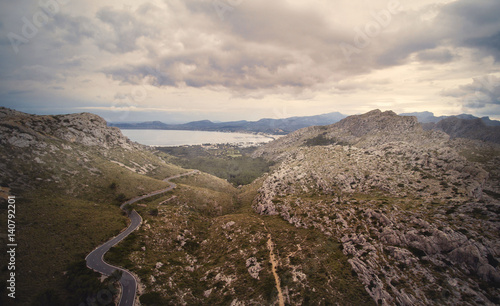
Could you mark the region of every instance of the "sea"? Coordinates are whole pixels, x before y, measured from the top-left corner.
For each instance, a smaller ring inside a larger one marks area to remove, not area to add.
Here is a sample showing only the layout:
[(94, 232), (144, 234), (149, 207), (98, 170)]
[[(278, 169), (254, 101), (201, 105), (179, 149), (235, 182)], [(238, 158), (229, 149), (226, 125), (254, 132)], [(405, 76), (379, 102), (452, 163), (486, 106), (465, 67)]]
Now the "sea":
[(272, 135), (268, 135), (245, 133), (219, 132), (203, 131), (169, 130), (127, 129), (122, 129), (121, 132), (130, 139), (141, 144), (151, 146), (177, 146), (192, 145), (215, 144), (230, 144), (244, 147), (249, 146), (257, 145), (269, 142), (280, 136)]

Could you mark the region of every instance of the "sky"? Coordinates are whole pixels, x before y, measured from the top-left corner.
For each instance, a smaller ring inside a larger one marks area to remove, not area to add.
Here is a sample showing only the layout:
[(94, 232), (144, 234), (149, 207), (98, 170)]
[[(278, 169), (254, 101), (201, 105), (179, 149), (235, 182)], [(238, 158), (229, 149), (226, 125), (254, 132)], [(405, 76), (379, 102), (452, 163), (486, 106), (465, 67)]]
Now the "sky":
[(430, 111), (438, 115), (470, 114), (500, 119), (500, 0), (272, 0), (114, 0), (109, 1), (41, 0), (6, 0), (0, 2), (0, 105), (33, 114), (95, 113), (112, 122), (153, 121), (176, 123), (206, 119), (215, 121), (252, 120), (323, 114), (337, 111), (347, 115), (363, 113), (375, 109), (392, 110), (396, 113)]

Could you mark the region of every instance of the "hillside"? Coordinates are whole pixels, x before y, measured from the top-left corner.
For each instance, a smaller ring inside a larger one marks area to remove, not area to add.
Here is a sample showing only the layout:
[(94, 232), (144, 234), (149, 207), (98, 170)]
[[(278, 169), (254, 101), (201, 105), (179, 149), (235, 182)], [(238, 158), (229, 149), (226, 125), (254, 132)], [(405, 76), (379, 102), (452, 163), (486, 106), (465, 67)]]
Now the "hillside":
[[(423, 129), (417, 119), (376, 110), (365, 114), (348, 117), (334, 124), (300, 129), (255, 150), (252, 155), (270, 161), (270, 171), (248, 184), (236, 188), (227, 181), (205, 173), (175, 179), (176, 189), (140, 201), (130, 206), (144, 219), (140, 228), (106, 254), (105, 259), (134, 273), (140, 281), (138, 296), (141, 305), (181, 305), (204, 304), (229, 305), (282, 304), (299, 305), (416, 305), (494, 305), (500, 303), (500, 241), (498, 225), (500, 221), (500, 146), (495, 143), (452, 137), (441, 131)], [(128, 220), (118, 208), (127, 199), (167, 187), (164, 178), (189, 171), (167, 163), (175, 157), (132, 142), (98, 116), (86, 113), (54, 116), (34, 116), (2, 108), (0, 112), (0, 161), (2, 196), (16, 195), (18, 252), (16, 256), (18, 272), (16, 305), (79, 305), (95, 298), (99, 292), (117, 292), (110, 279), (100, 283), (99, 275), (86, 268), (83, 260), (90, 251), (123, 229)], [(7, 204), (4, 198), (0, 204), (0, 218), (6, 218)], [(221, 158), (216, 162), (231, 167), (234, 160)], [(7, 277), (7, 266), (3, 266), (1, 277)]]
[(431, 129), (443, 131), (453, 138), (465, 138), (500, 143), (500, 126), (489, 126), (484, 123), (484, 121), (478, 118), (474, 119), (462, 119), (454, 117), (450, 117), (442, 120), (436, 123), (430, 123), (423, 125), (427, 129)]
[(436, 117), (432, 112), (418, 112), (412, 113), (399, 114), (402, 116), (415, 116), (422, 125), (424, 129), (442, 131), (449, 135), (452, 138), (463, 138), (500, 143), (500, 121), (492, 120), (488, 117), (479, 118), (468, 114), (463, 114), (455, 116), (442, 116)]
[(375, 110), (365, 114), (351, 116), (337, 123), (326, 126), (315, 126), (306, 128), (299, 130), (266, 145), (255, 151), (253, 157), (263, 157), (270, 160), (278, 160), (283, 158), (289, 152), (300, 147), (306, 146), (329, 145), (333, 144), (344, 145), (355, 145), (360, 147), (367, 148), (393, 141), (417, 141), (421, 140), (423, 145), (428, 142), (438, 144), (448, 140), (447, 134), (431, 131), (424, 131), (415, 117), (401, 117), (390, 111), (382, 113), (380, 110)]
[[(337, 241), (321, 236), (314, 230), (302, 230), (272, 216), (260, 216), (250, 208), (263, 179), (237, 189), (224, 180), (203, 173), (194, 176), (176, 179), (177, 189), (146, 199), (132, 205), (145, 220), (140, 228), (110, 251), (105, 258), (110, 263), (124, 267), (136, 275), (140, 282), (138, 297), (142, 305), (217, 304), (272, 304), (280, 300), (293, 304), (320, 304), (326, 301), (343, 304), (372, 304), (371, 299), (354, 275)], [(130, 141), (116, 128), (109, 127), (102, 118), (88, 113), (53, 116), (34, 116), (3, 108), (0, 112), (0, 163), (2, 191), (0, 218), (7, 218), (7, 195), (15, 196), (17, 208), (16, 298), (15, 305), (86, 305), (103, 293), (118, 293), (111, 279), (101, 282), (98, 274), (85, 267), (84, 258), (90, 251), (122, 230), (129, 220), (120, 212), (119, 205), (128, 199), (166, 187), (165, 177), (189, 171), (164, 162), (172, 157)], [(7, 279), (8, 267), (3, 265), (1, 277)], [(3, 293), (1, 304), (13, 304)], [(2, 253), (1, 260), (7, 262), (6, 253)]]
[(452, 116), (435, 116), (433, 112), (423, 111), (425, 112), (402, 113), (398, 115), (403, 116), (413, 116), (417, 117), (417, 118), (420, 123), (438, 123), (438, 122), (448, 118), (454, 118), (468, 120), (472, 120), (479, 119), (487, 126), (500, 126), (500, 121), (491, 119), (487, 116), (486, 116), (480, 118), (469, 114), (463, 114)]
[[(0, 182), (3, 190), (16, 198), (16, 238), (18, 242), (16, 261), (18, 279), (16, 305), (30, 305), (37, 295), (53, 288), (63, 300), (77, 298), (64, 289), (66, 281), (63, 272), (70, 266), (84, 259), (86, 253), (121, 230), (126, 224), (127, 218), (121, 215), (118, 206), (123, 200), (151, 191), (166, 187), (166, 183), (156, 179), (185, 171), (178, 167), (168, 165), (146, 148), (129, 140), (116, 128), (109, 128), (102, 118), (89, 113), (54, 116), (34, 116), (8, 109), (0, 108)], [(0, 214), (6, 219), (7, 204), (2, 200)], [(2, 270), (2, 278), (8, 272), (5, 266)]]
[(500, 248), (498, 225), (500, 210), (500, 148), (497, 144), (461, 139), (450, 140), (444, 132), (423, 130), (415, 117), (402, 117), (390, 112), (381, 112), (377, 110), (361, 115), (349, 117), (333, 125), (302, 129), (258, 149), (253, 155), (280, 162), (279, 167), (266, 178), (253, 207), (261, 215), (276, 215), (299, 228), (318, 228), (324, 235), (340, 241), (352, 267), (374, 300), (383, 305), (445, 304), (450, 305), (498, 304), (499, 300), (500, 269), (498, 263)]

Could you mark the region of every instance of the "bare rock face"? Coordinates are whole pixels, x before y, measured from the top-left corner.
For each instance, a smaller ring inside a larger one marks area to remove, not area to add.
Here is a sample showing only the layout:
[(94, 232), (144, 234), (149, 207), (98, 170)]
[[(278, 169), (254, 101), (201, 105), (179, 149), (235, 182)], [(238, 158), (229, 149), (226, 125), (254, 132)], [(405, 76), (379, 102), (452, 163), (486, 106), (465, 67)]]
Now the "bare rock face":
[(263, 267), (261, 265), (255, 257), (251, 257), (246, 260), (246, 266), (248, 269), (249, 274), (255, 279), (259, 279), (259, 274), (261, 270), (262, 272)]
[(278, 215), (297, 227), (316, 228), (342, 242), (344, 254), (350, 257), (349, 262), (368, 292), (377, 303), (384, 305), (481, 304), (492, 305), (500, 303), (500, 269), (498, 262), (500, 255), (500, 203), (499, 199), (500, 181), (498, 158), (500, 149), (499, 145), (451, 140), (443, 132), (424, 132), (414, 117), (400, 117), (391, 112), (381, 112), (377, 110), (363, 115), (349, 117), (331, 126), (307, 128), (293, 133), (257, 150), (256, 155), (279, 161), (279, 165), (265, 180), (254, 203), (254, 210), (261, 214)]
[(350, 134), (355, 137), (362, 137), (368, 134), (375, 135), (380, 134), (387, 138), (391, 138), (394, 142), (394, 137), (398, 138), (407, 137), (410, 135), (418, 134), (422, 133), (423, 130), (416, 117), (401, 117), (391, 111), (382, 112), (379, 110), (374, 110), (362, 115), (351, 116), (337, 123), (334, 128)]
[(304, 146), (327, 145), (331, 144), (346, 145), (354, 145), (360, 148), (367, 148), (392, 142), (417, 142), (422, 145), (441, 145), (450, 139), (446, 133), (438, 131), (424, 131), (416, 117), (409, 116), (405, 117), (399, 116), (391, 111), (382, 112), (378, 109), (365, 114), (352, 116), (346, 118), (334, 124), (326, 126), (315, 126), (302, 129), (292, 133), (256, 150), (253, 155), (255, 157), (263, 157), (267, 159), (276, 161), (285, 158), (292, 151), (297, 148)]
[(437, 123), (430, 123), (425, 125), (427, 129), (433, 129), (445, 132), (453, 138), (462, 138), (475, 139), (493, 142), (500, 143), (500, 127), (496, 126), (487, 126), (481, 118), (471, 119), (462, 119), (454, 117), (450, 117), (442, 120)]
[[(144, 163), (148, 158), (144, 156), (152, 153), (145, 147), (131, 141), (121, 133), (119, 129), (107, 126), (106, 121), (99, 116), (87, 113), (51, 116), (42, 116), (32, 115), (5, 108), (0, 108), (0, 183), (22, 189), (31, 188), (40, 183), (54, 183), (58, 184), (63, 181), (65, 177), (83, 175), (97, 176), (102, 173), (95, 164), (96, 159), (110, 160), (128, 169), (142, 173), (153, 170), (156, 166)], [(64, 190), (74, 195), (78, 187), (68, 188)]]
[(4, 108), (0, 108), (0, 143), (7, 143), (14, 146), (24, 148), (34, 146), (41, 140), (54, 138), (88, 146), (100, 146), (105, 148), (116, 147), (121, 147), (125, 149), (131, 149), (140, 146), (131, 141), (122, 134), (118, 128), (108, 127), (106, 121), (102, 118), (96, 115), (88, 113), (75, 114), (51, 116), (39, 116), (27, 114)]

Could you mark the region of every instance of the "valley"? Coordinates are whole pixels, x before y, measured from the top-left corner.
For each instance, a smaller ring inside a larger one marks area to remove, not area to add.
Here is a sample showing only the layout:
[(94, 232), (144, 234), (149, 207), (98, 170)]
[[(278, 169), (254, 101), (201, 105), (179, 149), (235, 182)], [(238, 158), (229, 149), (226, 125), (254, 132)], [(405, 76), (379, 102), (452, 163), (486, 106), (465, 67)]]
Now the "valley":
[[(143, 218), (140, 227), (105, 254), (104, 261), (128, 270), (139, 279), (137, 305), (331, 305), (454, 305), (499, 304), (499, 295), (500, 146), (491, 142), (451, 137), (442, 131), (424, 130), (415, 117), (402, 117), (390, 112), (373, 111), (366, 114), (348, 117), (333, 125), (305, 127), (258, 148), (239, 148), (224, 146), (205, 148), (198, 146), (154, 149), (132, 142), (98, 116), (87, 114), (36, 116), (0, 108), (2, 186), (10, 188), (9, 194), (16, 195), (20, 242), (17, 266), (24, 277), (18, 280), (19, 305), (89, 305), (103, 301), (114, 305), (120, 297), (115, 273), (101, 282), (98, 274), (85, 267), (84, 256), (126, 227), (129, 219), (120, 211), (120, 205), (129, 202), (125, 209), (136, 211)], [(191, 172), (195, 168), (201, 173), (171, 179), (177, 188), (132, 202), (128, 200), (170, 187), (165, 178)], [(111, 300), (97, 300), (99, 292), (111, 293)], [(3, 201), (0, 217), (6, 217)]]

